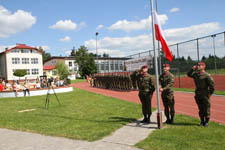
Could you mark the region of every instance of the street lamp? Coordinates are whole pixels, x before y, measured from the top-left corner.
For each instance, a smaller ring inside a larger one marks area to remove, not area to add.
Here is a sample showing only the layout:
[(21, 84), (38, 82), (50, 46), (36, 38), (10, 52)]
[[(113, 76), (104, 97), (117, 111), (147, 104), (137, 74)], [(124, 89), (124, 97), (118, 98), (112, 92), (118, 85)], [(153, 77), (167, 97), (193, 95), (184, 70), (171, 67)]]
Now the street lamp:
[(97, 32), (95, 33), (96, 37), (96, 59), (97, 69), (97, 73), (99, 69), (97, 68), (99, 68), (98, 59), (98, 52), (97, 41), (97, 37), (99, 33)]
[(217, 74), (217, 67), (216, 60), (215, 47), (215, 39), (216, 35), (211, 35), (211, 36), (213, 39), (213, 46), (214, 52), (214, 56), (215, 70), (215, 74)]

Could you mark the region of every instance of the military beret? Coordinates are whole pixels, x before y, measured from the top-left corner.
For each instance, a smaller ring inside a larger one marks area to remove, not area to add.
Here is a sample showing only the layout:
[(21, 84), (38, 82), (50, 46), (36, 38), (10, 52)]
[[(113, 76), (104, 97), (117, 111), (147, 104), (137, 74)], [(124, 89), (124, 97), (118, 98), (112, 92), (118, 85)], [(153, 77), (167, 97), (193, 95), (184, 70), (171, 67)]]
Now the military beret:
[(170, 64), (163, 64), (163, 67), (170, 67)]
[(203, 62), (199, 62), (198, 65), (206, 66), (207, 65)]
[(146, 65), (142, 66), (141, 69), (144, 69), (149, 67)]

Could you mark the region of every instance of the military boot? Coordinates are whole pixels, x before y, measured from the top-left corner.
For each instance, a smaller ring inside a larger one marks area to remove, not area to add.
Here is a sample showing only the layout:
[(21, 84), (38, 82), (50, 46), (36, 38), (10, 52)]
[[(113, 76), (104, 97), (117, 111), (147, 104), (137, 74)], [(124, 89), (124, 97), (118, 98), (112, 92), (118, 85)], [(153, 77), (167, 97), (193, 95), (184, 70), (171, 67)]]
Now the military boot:
[(171, 115), (171, 118), (170, 123), (173, 124), (174, 124), (174, 115)]
[(151, 115), (148, 115), (146, 123), (151, 123), (150, 116)]
[(204, 117), (200, 117), (201, 121), (199, 125), (200, 126), (205, 126), (205, 124)]
[(146, 123), (147, 121), (147, 115), (144, 115), (144, 119), (140, 122), (142, 123)]
[(171, 121), (169, 115), (166, 116), (167, 119), (165, 123), (168, 124), (170, 124)]
[(204, 126), (207, 127), (209, 126), (209, 118), (206, 118), (206, 120)]

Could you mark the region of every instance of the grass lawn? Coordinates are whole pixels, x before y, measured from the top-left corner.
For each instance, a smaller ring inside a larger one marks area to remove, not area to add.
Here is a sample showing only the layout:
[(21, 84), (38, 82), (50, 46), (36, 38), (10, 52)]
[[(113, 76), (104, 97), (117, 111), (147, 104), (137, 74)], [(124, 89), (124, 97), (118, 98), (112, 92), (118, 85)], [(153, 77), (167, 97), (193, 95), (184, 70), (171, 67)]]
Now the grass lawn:
[[(109, 135), (116, 130), (128, 123), (136, 120), (136, 118), (141, 118), (141, 106), (137, 104), (124, 101), (114, 98), (92, 93), (79, 89), (75, 89), (73, 92), (57, 94), (62, 106), (59, 106), (56, 99), (54, 95), (50, 95), (50, 104), (48, 110), (44, 108), (45, 100), (46, 96), (25, 97), (13, 98), (0, 98), (0, 128), (5, 128), (32, 132), (44, 134), (44, 135), (57, 136), (80, 140), (85, 140), (92, 141), (101, 139), (105, 136)], [(18, 112), (18, 111), (27, 109), (36, 109), (35, 111), (25, 112)]]
[(75, 83), (86, 82), (86, 79), (78, 79), (74, 80), (71, 80), (71, 84)]
[(176, 124), (172, 125), (166, 125), (166, 127), (162, 129), (153, 131), (148, 137), (148, 138), (136, 144), (136, 147), (141, 148), (145, 150), (224, 150), (225, 148), (225, 125), (220, 125), (216, 123), (212, 122), (210, 122), (210, 126), (207, 128), (198, 126), (200, 120), (182, 115), (177, 115), (175, 119)]
[[(179, 91), (188, 92), (194, 92), (195, 90), (194, 89), (180, 88), (174, 88), (175, 91)], [(219, 95), (225, 95), (225, 91), (214, 91), (214, 94)]]

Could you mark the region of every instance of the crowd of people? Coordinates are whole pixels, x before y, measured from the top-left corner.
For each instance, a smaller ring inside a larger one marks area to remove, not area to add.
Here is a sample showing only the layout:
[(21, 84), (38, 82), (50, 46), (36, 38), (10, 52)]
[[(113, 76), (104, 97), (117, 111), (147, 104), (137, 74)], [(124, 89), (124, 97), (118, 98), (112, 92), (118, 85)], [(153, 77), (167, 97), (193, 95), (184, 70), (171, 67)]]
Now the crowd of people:
[(49, 78), (49, 79), (45, 77), (43, 77), (39, 78), (30, 80), (29, 81), (26, 77), (25, 80), (21, 81), (18, 80), (8, 81), (0, 78), (0, 92), (7, 91), (12, 91), (14, 92), (16, 97), (18, 96), (18, 91), (23, 91), (25, 97), (26, 95), (30, 96), (30, 89), (35, 89), (48, 88), (50, 85), (50, 83), (52, 87), (53, 86), (57, 87), (66, 85), (66, 81), (64, 80), (59, 80), (58, 77), (54, 78)]

